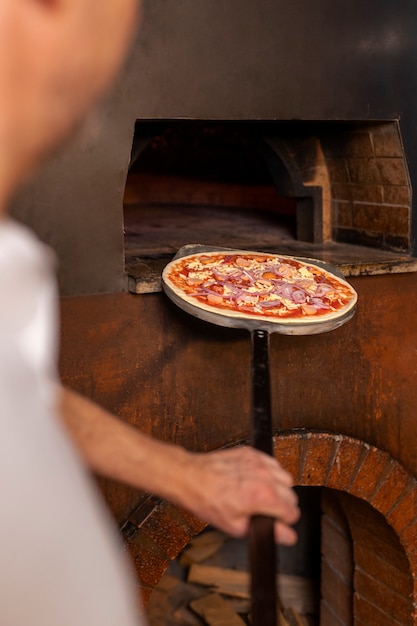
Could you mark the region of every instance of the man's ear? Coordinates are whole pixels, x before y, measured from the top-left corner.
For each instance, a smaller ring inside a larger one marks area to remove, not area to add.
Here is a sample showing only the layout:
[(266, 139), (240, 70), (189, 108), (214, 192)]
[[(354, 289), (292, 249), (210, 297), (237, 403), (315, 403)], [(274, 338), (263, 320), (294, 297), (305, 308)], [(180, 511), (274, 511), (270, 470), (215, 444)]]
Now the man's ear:
[[(53, 22), (57, 20), (60, 16), (65, 16), (71, 7), (72, 0), (11, 0), (22, 9), (21, 14), (22, 18), (30, 32), (39, 34), (42, 40), (42, 28), (55, 28)], [(78, 0), (74, 0), (75, 5)]]
[(62, 4), (61, 0), (30, 0), (35, 3), (46, 8), (57, 8), (57, 6)]
[(56, 13), (60, 11), (70, 4), (70, 0), (24, 0), (21, 2), (29, 7), (33, 12), (37, 12), (41, 14)]

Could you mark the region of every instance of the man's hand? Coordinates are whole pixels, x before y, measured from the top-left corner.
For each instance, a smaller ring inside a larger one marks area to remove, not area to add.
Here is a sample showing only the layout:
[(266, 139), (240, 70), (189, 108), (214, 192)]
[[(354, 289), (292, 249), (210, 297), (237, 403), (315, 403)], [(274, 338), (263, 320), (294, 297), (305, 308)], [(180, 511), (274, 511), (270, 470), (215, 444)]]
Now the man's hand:
[(91, 401), (63, 388), (61, 396), (61, 415), (71, 436), (87, 466), (96, 473), (154, 494), (187, 509), (198, 517), (234, 536), (242, 536), (246, 534), (251, 516), (258, 514), (270, 516), (276, 520), (276, 537), (279, 542), (290, 545), (296, 542), (296, 534), (290, 526), (297, 521), (299, 514), (296, 495), (292, 488), (292, 478), (274, 459), (249, 447), (242, 447), (205, 453), (188, 452), (181, 447), (156, 440), (145, 435), (135, 428), (120, 420)]
[(255, 514), (268, 515), (276, 520), (275, 531), (277, 541), (292, 546), (298, 538), (291, 526), (299, 519), (298, 499), (292, 488), (293, 482), (291, 477), (279, 464), (276, 460), (249, 447), (241, 447), (207, 453), (191, 454), (184, 472), (185, 488), (181, 504), (203, 519), (233, 536), (240, 537), (247, 533), (251, 516)]

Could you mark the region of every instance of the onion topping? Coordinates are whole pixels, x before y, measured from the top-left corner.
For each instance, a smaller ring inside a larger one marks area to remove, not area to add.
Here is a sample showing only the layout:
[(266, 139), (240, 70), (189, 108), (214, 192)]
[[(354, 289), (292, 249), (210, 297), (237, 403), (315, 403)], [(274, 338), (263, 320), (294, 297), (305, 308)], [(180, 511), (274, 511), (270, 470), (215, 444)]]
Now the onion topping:
[(197, 255), (191, 258), (190, 264), (186, 266), (186, 260), (179, 259), (180, 270), (170, 275), (171, 280), (189, 296), (216, 307), (241, 310), (264, 315), (293, 316), (295, 310), (300, 315), (310, 316), (342, 308), (352, 296), (349, 286), (345, 286), (329, 274), (320, 272), (319, 268), (290, 259), (264, 255), (240, 254), (223, 256), (220, 252), (219, 255)]

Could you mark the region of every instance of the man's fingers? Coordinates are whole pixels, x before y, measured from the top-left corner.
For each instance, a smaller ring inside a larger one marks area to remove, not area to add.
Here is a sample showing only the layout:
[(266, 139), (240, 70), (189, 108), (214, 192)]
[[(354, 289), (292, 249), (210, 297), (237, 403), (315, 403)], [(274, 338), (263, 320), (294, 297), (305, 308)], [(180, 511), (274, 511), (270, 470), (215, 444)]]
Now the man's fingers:
[(298, 505), (298, 498), (296, 493), (291, 489), (281, 485), (274, 486), (274, 491), (269, 493), (263, 502), (259, 502), (259, 513), (265, 515), (272, 517), (285, 523), (291, 525), (298, 521), (300, 515), (300, 511)]
[(274, 529), (276, 542), (284, 545), (291, 546), (295, 545), (297, 542), (297, 535), (296, 531), (292, 528), (286, 525), (281, 522), (276, 522)]
[[(298, 520), (300, 515), (297, 495), (293, 488), (293, 478), (274, 458), (250, 447), (242, 447), (192, 456), (195, 470), (185, 475), (189, 477), (188, 486), (194, 497), (193, 511), (211, 523), (235, 536), (242, 536), (246, 534), (252, 516), (259, 515), (270, 517), (276, 521), (276, 537), (279, 542), (292, 546), (297, 540), (296, 532), (289, 527)], [(184, 501), (186, 507), (188, 502)]]
[(267, 464), (270, 469), (281, 483), (290, 487), (294, 486), (294, 481), (292, 475), (280, 465), (280, 463), (273, 457), (266, 455), (262, 456), (264, 464)]

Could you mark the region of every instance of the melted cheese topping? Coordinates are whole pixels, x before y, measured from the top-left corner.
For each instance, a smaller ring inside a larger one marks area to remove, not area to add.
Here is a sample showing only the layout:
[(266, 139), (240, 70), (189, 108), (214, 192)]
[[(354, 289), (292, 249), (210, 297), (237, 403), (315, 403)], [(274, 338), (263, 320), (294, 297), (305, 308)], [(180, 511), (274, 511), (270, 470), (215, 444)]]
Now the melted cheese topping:
[(213, 252), (192, 255), (175, 260), (166, 267), (163, 274), (163, 280), (180, 297), (197, 306), (220, 313), (233, 316), (239, 315), (291, 322), (329, 319), (343, 314), (353, 307), (358, 297), (349, 283), (309, 261), (300, 261), (291, 257), (247, 252), (229, 253)]

